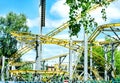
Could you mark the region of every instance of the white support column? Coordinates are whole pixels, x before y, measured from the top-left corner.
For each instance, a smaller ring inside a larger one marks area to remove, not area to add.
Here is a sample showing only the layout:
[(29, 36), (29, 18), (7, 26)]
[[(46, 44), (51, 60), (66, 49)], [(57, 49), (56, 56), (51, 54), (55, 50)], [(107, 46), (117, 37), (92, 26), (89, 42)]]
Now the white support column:
[(70, 36), (69, 48), (69, 77), (71, 81), (72, 79), (72, 69), (73, 71), (72, 64), (72, 49), (71, 51), (72, 45), (72, 38)]
[(111, 58), (112, 70), (113, 68), (112, 72), (112, 76), (114, 79), (115, 75), (115, 53), (114, 55), (115, 48), (115, 44), (113, 42), (111, 45), (112, 54), (111, 52)]
[(85, 83), (88, 79), (88, 37), (87, 33), (84, 33), (84, 81)]
[[(39, 45), (37, 48), (36, 55), (37, 55), (35, 67), (36, 70), (41, 70), (42, 66), (41, 68), (42, 64), (41, 66), (42, 54), (42, 43), (43, 42), (36, 40), (41, 43)], [(40, 22), (41, 20), (41, 0), (40, 0), (39, 7), (39, 14)], [(39, 31), (40, 35), (42, 35), (42, 31), (41, 22), (38, 23), (40, 23), (40, 26)]]
[(107, 74), (107, 66), (108, 66), (106, 62), (107, 62), (107, 46), (105, 44), (104, 49), (104, 55), (105, 61), (105, 65), (104, 78), (106, 82), (108, 77)]
[[(12, 65), (11, 68), (11, 70), (16, 70), (15, 66)], [(11, 77), (13, 77), (14, 79), (14, 74), (12, 73), (11, 72)]]
[(42, 48), (40, 44), (38, 47), (38, 57), (36, 59), (35, 70), (41, 70), (42, 66), (41, 64), (42, 54)]
[(59, 57), (59, 71), (61, 68), (61, 58), (63, 57)]
[(7, 66), (6, 70), (7, 69), (6, 71), (7, 79), (9, 79), (9, 73), (10, 67), (8, 62)]
[(35, 70), (36, 63), (33, 63), (33, 70)]
[(1, 76), (1, 81), (4, 81), (4, 74), (5, 62), (5, 56), (2, 56), (2, 63)]

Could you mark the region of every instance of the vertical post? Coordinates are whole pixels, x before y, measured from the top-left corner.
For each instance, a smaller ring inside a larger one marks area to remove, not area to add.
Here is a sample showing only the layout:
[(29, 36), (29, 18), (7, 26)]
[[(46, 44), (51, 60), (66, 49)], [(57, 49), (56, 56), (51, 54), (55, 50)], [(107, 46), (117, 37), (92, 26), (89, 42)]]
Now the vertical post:
[(45, 9), (46, 5), (45, 7), (46, 3), (46, 0), (41, 0), (40, 2), (41, 10), (41, 14), (40, 12), (41, 16), (41, 30), (42, 32), (42, 27), (45, 26)]
[(4, 73), (5, 61), (5, 56), (2, 56), (2, 63), (1, 76), (1, 81), (4, 81)]
[(111, 58), (112, 70), (112, 77), (115, 77), (114, 73), (115, 69), (115, 61), (114, 52), (115, 48), (114, 47), (114, 43), (111, 44), (112, 49), (111, 47), (112, 53), (111, 54)]
[(72, 45), (72, 38), (70, 36), (69, 47), (69, 77), (71, 81), (72, 79), (72, 49), (71, 51)]
[(88, 36), (86, 32), (84, 30), (84, 81), (85, 83), (88, 79)]
[(45, 61), (43, 61), (43, 70), (45, 70)]
[(91, 42), (90, 51), (90, 74), (92, 80), (92, 65), (93, 67), (92, 62), (92, 44)]
[(105, 61), (105, 65), (104, 78), (106, 82), (107, 80), (107, 76), (108, 78), (107, 73), (107, 65), (108, 67), (107, 62), (107, 45), (104, 45), (104, 55)]
[[(40, 29), (39, 32), (40, 30), (40, 35), (42, 35), (42, 27), (45, 26), (45, 6), (46, 0), (40, 0), (39, 9), (40, 20), (41, 18), (40, 22), (41, 20), (40, 25)], [(38, 47), (38, 58), (36, 60), (36, 70), (41, 70), (42, 68), (41, 62), (42, 58), (42, 41), (40, 41), (40, 45)]]
[(39, 49), (40, 51), (39, 47), (40, 48), (38, 41), (38, 35), (36, 35), (36, 62), (35, 69), (37, 70), (41, 70), (41, 64), (40, 59), (41, 61), (41, 56), (39, 52), (40, 52)]
[[(16, 69), (15, 66), (12, 65), (11, 68), (11, 70), (15, 70)], [(12, 78), (14, 76), (12, 72), (11, 75)]]
[(6, 74), (7, 76), (7, 80), (9, 80), (9, 73), (10, 67), (8, 62), (7, 67)]
[(59, 57), (59, 71), (61, 68), (61, 58), (63, 57)]
[(32, 66), (33, 66), (33, 70), (35, 70), (36, 63), (33, 63)]

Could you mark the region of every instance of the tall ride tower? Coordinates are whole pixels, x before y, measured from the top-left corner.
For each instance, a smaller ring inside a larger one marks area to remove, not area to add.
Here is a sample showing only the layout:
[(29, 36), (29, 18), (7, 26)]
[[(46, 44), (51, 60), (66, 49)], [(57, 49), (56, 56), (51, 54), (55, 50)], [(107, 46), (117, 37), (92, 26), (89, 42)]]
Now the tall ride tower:
[[(40, 41), (38, 41), (39, 36), (36, 36), (36, 64), (35, 69), (38, 70), (42, 70), (42, 61), (41, 63), (42, 57), (42, 42)], [(39, 9), (40, 23), (39, 34), (42, 35), (42, 29), (45, 25), (45, 7), (46, 3), (45, 5), (46, 1), (47, 0), (40, 0)]]

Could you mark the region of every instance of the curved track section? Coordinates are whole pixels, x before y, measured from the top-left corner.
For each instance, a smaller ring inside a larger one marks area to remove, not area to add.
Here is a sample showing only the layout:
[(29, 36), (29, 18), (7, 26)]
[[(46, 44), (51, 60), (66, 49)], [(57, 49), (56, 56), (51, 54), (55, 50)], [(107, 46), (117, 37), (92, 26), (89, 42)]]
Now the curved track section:
[(89, 42), (93, 42), (97, 36), (102, 32), (100, 31), (104, 31), (102, 30), (106, 28), (116, 27), (120, 27), (120, 23), (112, 23), (110, 24), (105, 24), (97, 27), (93, 33), (92, 33), (88, 39)]

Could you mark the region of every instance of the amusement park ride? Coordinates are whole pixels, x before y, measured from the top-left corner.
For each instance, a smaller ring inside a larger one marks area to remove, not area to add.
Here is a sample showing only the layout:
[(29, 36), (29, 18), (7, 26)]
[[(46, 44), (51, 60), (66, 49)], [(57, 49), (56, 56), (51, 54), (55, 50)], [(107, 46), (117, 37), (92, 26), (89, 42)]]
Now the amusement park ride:
[[(90, 61), (90, 65), (88, 67), (89, 74), (87, 78), (93, 80), (91, 79), (101, 80), (105, 79), (106, 81), (110, 79), (115, 77), (115, 67), (114, 52), (115, 50), (119, 45), (120, 38), (117, 32), (120, 32), (120, 23), (112, 23), (108, 24), (105, 24), (97, 27), (93, 32), (88, 38), (88, 44), (89, 44), (88, 48), (89, 48), (88, 52)], [(16, 62), (16, 60), (29, 51), (35, 48), (37, 51), (38, 45), (43, 44), (55, 44), (69, 49), (77, 53), (78, 53), (76, 62), (73, 66), (72, 64), (72, 78), (75, 79), (79, 80), (83, 80), (84, 76), (83, 77), (84, 71), (83, 57), (84, 55), (84, 47), (83, 45), (84, 41), (82, 40), (77, 41), (73, 40), (72, 39), (72, 43), (70, 47), (70, 40), (55, 38), (53, 37), (60, 32), (61, 32), (69, 26), (69, 21), (63, 24), (59, 27), (50, 32), (45, 35), (39, 34), (35, 34), (23, 32), (24, 33), (15, 32), (11, 32), (11, 35), (16, 38), (19, 42), (23, 42), (25, 45), (21, 48), (14, 54), (12, 56), (9, 60), (9, 67), (26, 65), (27, 64), (33, 64), (37, 62)], [(22, 74), (28, 73), (35, 74), (39, 77), (43, 77), (42, 78), (39, 78), (45, 81), (50, 81), (50, 78), (60, 75), (64, 76), (65, 77), (69, 77), (69, 71), (67, 71), (67, 65), (64, 64), (63, 61), (69, 54), (70, 53), (66, 53), (64, 54), (60, 54), (60, 55), (44, 59), (40, 59), (42, 60), (40, 61), (43, 65), (41, 69), (39, 70), (21, 70), (13, 69), (9, 70), (10, 76), (19, 80), (17, 77), (18, 77)], [(45, 68), (45, 62), (52, 59), (56, 59), (54, 58), (59, 58), (59, 64), (55, 64), (55, 66), (53, 67), (49, 67), (51, 68), (50, 70)], [(101, 42), (95, 40), (96, 38), (99, 34), (103, 34), (115, 40), (113, 41), (108, 42), (106, 41)], [(103, 57), (99, 54), (91, 50), (95, 49), (93, 48), (98, 46), (102, 46), (104, 49), (104, 57)], [(107, 61), (108, 47), (109, 45), (110, 49), (111, 55), (112, 56), (111, 61), (112, 59), (111, 63)], [(96, 5), (92, 7), (88, 12), (90, 12), (94, 10), (99, 7), (100, 7), (100, 5)], [(81, 17), (80, 13), (76, 18), (77, 20), (78, 21)], [(111, 32), (115, 35), (109, 35), (105, 32)], [(108, 75), (108, 72), (113, 73), (110, 75)], [(111, 0), (108, 1), (112, 2)], [(39, 79), (37, 80), (38, 82), (39, 80)]]

